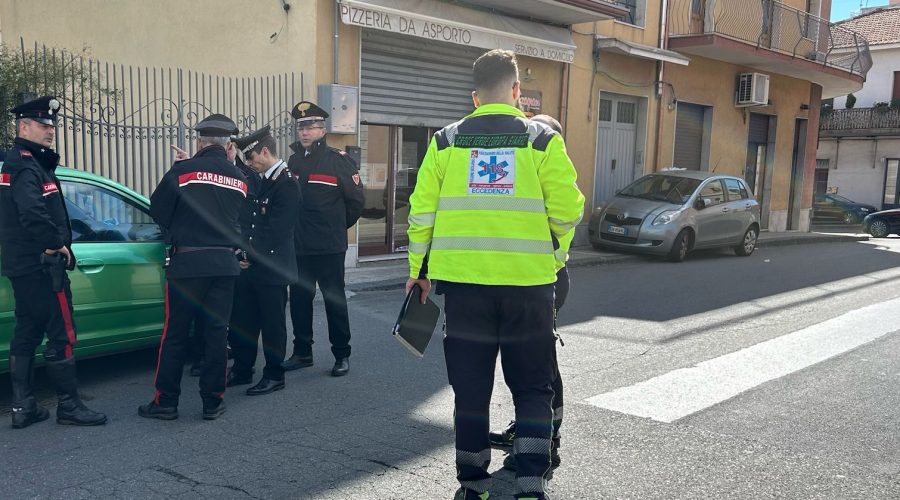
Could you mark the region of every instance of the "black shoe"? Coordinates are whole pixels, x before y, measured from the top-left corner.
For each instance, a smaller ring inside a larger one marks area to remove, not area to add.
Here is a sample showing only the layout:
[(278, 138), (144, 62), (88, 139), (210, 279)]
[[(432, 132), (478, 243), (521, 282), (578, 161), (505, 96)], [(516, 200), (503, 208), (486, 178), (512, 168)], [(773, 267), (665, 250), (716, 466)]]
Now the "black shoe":
[(489, 432), (490, 447), (502, 449), (511, 448), (513, 445), (513, 441), (515, 437), (516, 429), (516, 421), (512, 420), (509, 424), (506, 429), (500, 432)]
[(205, 420), (214, 420), (220, 417), (226, 410), (226, 406), (223, 400), (219, 400), (218, 404), (214, 406), (208, 407), (204, 406), (202, 413), (202, 418)]
[(15, 429), (21, 429), (35, 423), (41, 422), (49, 418), (49, 411), (41, 406), (36, 404), (32, 397), (30, 401), (26, 401), (23, 405), (12, 408), (12, 427)]
[(34, 356), (9, 356), (10, 377), (13, 391), (12, 427), (18, 429), (24, 428), (34, 423), (40, 422), (49, 418), (49, 412), (44, 408), (36, 403), (33, 393)]
[(349, 371), (349, 358), (344, 357), (336, 360), (333, 368), (331, 372), (331, 376), (335, 377), (339, 377), (347, 375)]
[(226, 377), (226, 387), (232, 387), (242, 385), (248, 385), (252, 383), (252, 376), (242, 376), (238, 374), (232, 369), (228, 373)]
[(108, 421), (105, 414), (93, 411), (85, 406), (78, 395), (77, 385), (76, 366), (74, 357), (60, 361), (48, 361), (46, 365), (46, 372), (56, 388), (58, 397), (57, 416), (57, 423), (65, 425), (89, 426), (102, 425)]
[(152, 401), (150, 403), (139, 406), (138, 411), (139, 416), (146, 418), (151, 418), (163, 420), (173, 420), (178, 418), (178, 412), (177, 407), (166, 407), (160, 406)]
[(282, 363), (282, 368), (286, 371), (291, 371), (306, 367), (309, 367), (313, 366), (313, 355), (301, 356), (294, 354)]
[(465, 488), (460, 487), (454, 494), (453, 500), (487, 500), (489, 497), (489, 492), (485, 492), (480, 494), (472, 490)]
[(246, 390), (247, 396), (265, 395), (285, 388), (285, 384), (284, 380), (273, 380), (263, 377), (256, 385)]

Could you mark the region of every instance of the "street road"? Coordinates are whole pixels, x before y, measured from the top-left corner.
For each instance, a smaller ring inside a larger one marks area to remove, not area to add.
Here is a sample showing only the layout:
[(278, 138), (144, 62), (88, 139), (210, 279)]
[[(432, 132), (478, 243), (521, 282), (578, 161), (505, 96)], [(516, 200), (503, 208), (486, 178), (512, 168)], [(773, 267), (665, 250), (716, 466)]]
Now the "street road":
[[(560, 318), (565, 347), (558, 349), (566, 401), (561, 465), (549, 487), (553, 499), (648, 498), (816, 498), (855, 499), (900, 498), (900, 244), (897, 237), (886, 240), (764, 248), (744, 259), (725, 251), (699, 252), (678, 265), (647, 258), (630, 263), (572, 269), (572, 292)], [(287, 374), (287, 389), (272, 395), (247, 398), (242, 387), (227, 391), (228, 412), (216, 422), (202, 422), (195, 378), (184, 377), (180, 419), (169, 423), (138, 418), (135, 408), (151, 398), (155, 351), (150, 350), (81, 362), (81, 386), (90, 406), (109, 414), (110, 423), (104, 428), (62, 428), (52, 420), (15, 432), (4, 419), (0, 432), (2, 498), (194, 498), (449, 499), (456, 488), (452, 434), (452, 393), (447, 384), (439, 334), (423, 359), (416, 359), (388, 334), (403, 296), (400, 290), (357, 293), (350, 300), (354, 348), (350, 376), (334, 379), (327, 375), (332, 363), (324, 328), (324, 314), (319, 312), (315, 367)], [(498, 369), (491, 419), (498, 429), (512, 417), (512, 402)], [(512, 498), (513, 475), (498, 471), (491, 498)], [(9, 376), (0, 376), (0, 418), (8, 419)], [(43, 373), (38, 374), (41, 398), (49, 407), (54, 401)], [(495, 450), (491, 470), (499, 470), (504, 454)]]

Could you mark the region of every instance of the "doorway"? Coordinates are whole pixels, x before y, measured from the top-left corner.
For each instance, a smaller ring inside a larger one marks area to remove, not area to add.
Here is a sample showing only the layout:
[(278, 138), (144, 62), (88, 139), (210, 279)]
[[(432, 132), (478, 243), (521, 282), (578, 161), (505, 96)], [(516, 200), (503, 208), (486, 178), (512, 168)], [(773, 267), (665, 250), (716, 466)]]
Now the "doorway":
[(804, 179), (804, 166), (806, 162), (807, 126), (807, 119), (796, 119), (790, 183), (790, 190), (788, 210), (787, 227), (788, 230), (794, 230), (799, 229), (800, 223), (800, 213)]
[(747, 152), (745, 167), (745, 179), (753, 191), (757, 201), (761, 208), (761, 229), (768, 229), (772, 179), (773, 175), (776, 117), (768, 115), (753, 113), (749, 113), (749, 126)]
[(418, 170), (426, 153), (434, 129), (426, 127), (368, 124), (360, 124), (359, 136), (361, 153), (360, 175), (364, 186), (365, 202), (359, 225), (359, 255), (364, 256), (385, 255), (406, 251), (408, 247), (407, 235), (410, 197), (416, 184)]
[(612, 198), (617, 191), (625, 187), (636, 178), (636, 174), (643, 168), (642, 155), (638, 144), (637, 131), (642, 128), (644, 123), (643, 114), (645, 110), (640, 98), (602, 92), (599, 100), (597, 150), (594, 185), (594, 207)]

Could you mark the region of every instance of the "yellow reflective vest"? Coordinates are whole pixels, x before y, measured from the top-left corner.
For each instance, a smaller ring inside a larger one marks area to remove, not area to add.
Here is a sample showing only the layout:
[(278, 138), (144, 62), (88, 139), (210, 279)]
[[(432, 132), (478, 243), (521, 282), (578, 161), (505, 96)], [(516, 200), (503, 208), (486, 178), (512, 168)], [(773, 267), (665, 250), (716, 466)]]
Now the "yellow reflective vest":
[(575, 228), (583, 216), (584, 198), (576, 184), (576, 171), (566, 152), (564, 141), (555, 131), (543, 124), (529, 120), (520, 110), (505, 104), (485, 104), (463, 119), (435, 133), (417, 176), (416, 186), (410, 200), (408, 260), (411, 278), (418, 278), (427, 255), (427, 276), (432, 279), (465, 284), (530, 286), (554, 283), (557, 270), (564, 265)]

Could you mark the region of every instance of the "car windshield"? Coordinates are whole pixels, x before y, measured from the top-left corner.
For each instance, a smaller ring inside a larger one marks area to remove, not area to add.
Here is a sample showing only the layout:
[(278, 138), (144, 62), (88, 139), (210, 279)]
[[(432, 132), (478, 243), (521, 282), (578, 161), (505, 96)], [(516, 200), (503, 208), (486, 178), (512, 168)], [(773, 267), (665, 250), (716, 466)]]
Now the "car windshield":
[(701, 180), (677, 176), (663, 175), (650, 175), (639, 179), (622, 190), (618, 196), (632, 197), (678, 204), (685, 204), (700, 184)]

